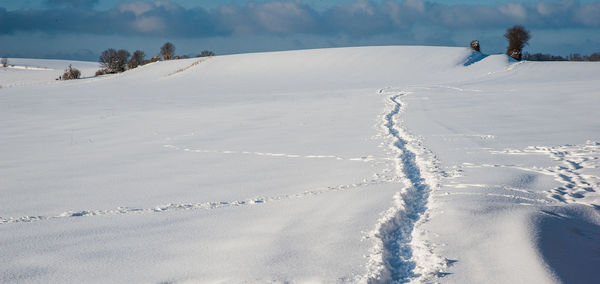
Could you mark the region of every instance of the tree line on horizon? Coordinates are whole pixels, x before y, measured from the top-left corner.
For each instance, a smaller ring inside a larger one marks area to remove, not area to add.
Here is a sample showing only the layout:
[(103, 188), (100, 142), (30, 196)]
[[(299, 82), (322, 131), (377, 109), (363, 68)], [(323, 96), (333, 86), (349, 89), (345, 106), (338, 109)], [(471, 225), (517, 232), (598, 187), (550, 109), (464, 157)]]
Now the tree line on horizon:
[[(123, 49), (118, 50), (111, 48), (104, 50), (99, 57), (99, 63), (104, 68), (99, 70), (94, 74), (97, 76), (108, 74), (120, 73), (146, 64), (163, 60), (184, 59), (191, 58), (186, 55), (179, 56), (175, 54), (175, 47), (173, 43), (168, 42), (161, 46), (159, 55), (155, 56), (147, 60), (144, 52), (140, 50), (136, 50), (132, 55), (127, 50)], [(63, 74), (55, 80), (66, 80), (79, 79), (81, 75), (81, 71), (69, 65), (65, 70)], [(204, 50), (195, 57), (208, 57), (217, 55), (212, 51)], [(0, 65), (3, 67), (9, 67), (8, 58), (6, 57), (0, 57)]]
[[(169, 41), (161, 46), (159, 54), (160, 55), (154, 56), (150, 59), (145, 59), (146, 56), (144, 52), (140, 50), (136, 50), (132, 55), (125, 49), (116, 50), (112, 48), (107, 49), (102, 52), (99, 58), (99, 62), (103, 69), (101, 69), (96, 72), (96, 76), (108, 74), (120, 73), (146, 64), (163, 60), (184, 59), (191, 58), (185, 55), (179, 56), (175, 55), (175, 45)], [(204, 50), (195, 57), (201, 57), (216, 56), (214, 52), (208, 50)]]
[(565, 61), (588, 62), (596, 62), (600, 61), (600, 52), (596, 52), (589, 55), (582, 55), (578, 53), (574, 53), (564, 57), (557, 55), (538, 53), (530, 54), (525, 52), (524, 60), (533, 61)]
[[(520, 25), (516, 25), (506, 30), (504, 36), (509, 42), (506, 52), (507, 55), (518, 61), (524, 60), (531, 61), (578, 61), (595, 62), (600, 61), (600, 52), (593, 53), (590, 55), (583, 55), (576, 53), (571, 54), (566, 57), (558, 56), (549, 54), (537, 53), (533, 54), (527, 53), (523, 54), (522, 50), (531, 37), (530, 32)], [(470, 44), (471, 49), (477, 52), (481, 52), (480, 44), (478, 40), (473, 40)]]
[[(163, 60), (186, 59), (191, 57), (185, 55), (179, 56), (175, 55), (175, 46), (172, 42), (167, 42), (160, 47), (159, 55), (154, 56), (150, 59), (146, 59), (145, 53), (141, 50), (137, 50), (131, 55), (128, 50), (110, 48), (103, 51), (99, 58), (99, 63), (104, 68), (99, 70), (94, 74), (97, 76), (108, 74), (120, 73), (146, 64)], [(566, 57), (548, 54), (538, 53), (522, 53), (523, 48), (527, 45), (531, 36), (530, 32), (520, 25), (516, 25), (506, 30), (504, 36), (508, 41), (508, 46), (505, 54), (517, 60), (540, 61), (567, 61), (596, 62), (600, 61), (600, 52), (593, 53), (590, 55), (582, 55), (578, 53), (571, 54)], [(61, 80), (80, 79), (81, 73), (79, 70), (69, 65), (62, 76), (58, 77), (57, 80)], [(481, 47), (478, 40), (473, 40), (470, 44), (471, 49), (477, 52), (481, 52)], [(204, 50), (195, 57), (204, 57), (215, 56), (214, 52), (208, 50)], [(9, 66), (7, 57), (1, 57), (0, 62), (1, 67), (7, 67)]]
[[(146, 64), (163, 60), (184, 59), (191, 58), (185, 55), (181, 56), (175, 55), (175, 46), (170, 41), (161, 46), (159, 55), (155, 56), (147, 60), (144, 52), (140, 50), (136, 50), (132, 55), (127, 50), (123, 49), (118, 50), (111, 48), (104, 50), (99, 57), (99, 62), (103, 69), (98, 70), (95, 74), (95, 76), (99, 76), (107, 74), (112, 74), (119, 73), (139, 67)], [(63, 74), (55, 80), (64, 80), (79, 79), (82, 73), (77, 69), (69, 65)], [(195, 57), (201, 57), (216, 56), (214, 52), (208, 50), (204, 50)], [(3, 57), (2, 64), (6, 64), (7, 60)]]

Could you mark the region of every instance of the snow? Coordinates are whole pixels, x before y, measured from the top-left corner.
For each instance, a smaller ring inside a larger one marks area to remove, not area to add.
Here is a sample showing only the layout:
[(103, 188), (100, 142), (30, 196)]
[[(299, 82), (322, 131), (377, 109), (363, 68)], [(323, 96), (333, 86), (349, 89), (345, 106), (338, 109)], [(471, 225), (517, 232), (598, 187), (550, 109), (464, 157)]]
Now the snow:
[[(481, 56), (463, 48), (406, 46), (341, 48), (232, 55), (158, 62), (115, 75), (93, 77), (97, 63), (39, 60), (9, 59), (9, 63), (30, 68), (0, 68), (0, 211), (0, 247), (5, 264), (0, 267), (0, 283), (64, 282), (175, 282), (230, 282), (511, 283), (595, 283), (600, 239), (600, 122), (595, 115), (600, 105), (599, 64), (556, 62), (515, 62), (502, 55)], [(84, 80), (54, 81), (69, 63), (83, 71)]]
[(95, 72), (101, 68), (98, 63), (92, 62), (61, 60), (35, 59), (11, 58), (7, 58), (8, 64), (7, 68), (0, 67), (0, 87), (5, 88), (18, 86), (18, 87), (34, 85), (45, 85), (53, 83), (60, 75), (61, 77), (69, 65), (81, 71), (81, 77), (89, 77), (94, 76)]

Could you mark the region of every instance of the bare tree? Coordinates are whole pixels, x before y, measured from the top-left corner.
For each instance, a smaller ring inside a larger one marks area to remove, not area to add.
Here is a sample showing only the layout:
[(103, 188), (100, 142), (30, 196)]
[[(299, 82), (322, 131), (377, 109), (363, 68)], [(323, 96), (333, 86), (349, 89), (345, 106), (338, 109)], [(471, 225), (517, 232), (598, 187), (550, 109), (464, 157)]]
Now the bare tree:
[(130, 54), (127, 50), (121, 49), (117, 51), (117, 72), (122, 72), (126, 70), (127, 66), (127, 64)]
[(0, 64), (1, 63), (3, 67), (7, 67), (8, 65), (8, 59), (6, 57), (2, 57), (0, 60)]
[(471, 41), (470, 45), (471, 49), (475, 51), (480, 52), (480, 45), (478, 40), (475, 40)]
[(132, 69), (144, 64), (145, 53), (144, 52), (140, 50), (136, 50), (133, 54), (127, 65), (128, 69)]
[(101, 65), (106, 71), (105, 73), (115, 73), (117, 68), (117, 64), (116, 60), (117, 56), (117, 52), (114, 48), (110, 48), (108, 49), (103, 51), (100, 56), (99, 58), (99, 62)]
[(215, 56), (215, 53), (211, 51), (207, 50), (203, 50), (200, 54), (197, 55), (197, 57), (204, 57)]
[(117, 51), (113, 47), (102, 52), (99, 58), (100, 65), (107, 71), (104, 73), (114, 73), (126, 71), (127, 61), (130, 55), (128, 51), (122, 49)]
[(528, 42), (531, 37), (530, 33), (524, 27), (519, 25), (515, 25), (507, 30), (504, 36), (509, 42), (509, 44), (506, 53), (509, 56), (517, 60), (521, 60), (522, 56), (522, 49)]
[(79, 79), (81, 75), (81, 72), (77, 69), (72, 67), (72, 65), (69, 65), (67, 69), (66, 69), (64, 73), (60, 78), (63, 80)]
[(170, 42), (166, 42), (160, 49), (160, 55), (162, 56), (163, 60), (169, 60), (173, 58), (174, 56), (175, 50), (175, 46)]

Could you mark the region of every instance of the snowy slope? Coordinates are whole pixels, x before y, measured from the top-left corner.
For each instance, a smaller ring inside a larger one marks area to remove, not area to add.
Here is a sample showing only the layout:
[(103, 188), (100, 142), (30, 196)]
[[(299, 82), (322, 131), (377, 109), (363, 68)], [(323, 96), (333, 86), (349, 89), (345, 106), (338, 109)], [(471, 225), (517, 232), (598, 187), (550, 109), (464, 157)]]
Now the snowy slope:
[[(0, 282), (177, 282), (409, 282), (488, 283), (527, 282), (531, 283), (566, 282), (593, 283), (600, 237), (598, 210), (600, 121), (593, 115), (600, 105), (599, 64), (513, 62), (503, 55), (474, 58), (467, 49), (436, 47), (362, 47), (232, 55), (154, 63), (120, 74), (59, 83), (41, 73), (1, 73), (0, 106), (0, 246), (6, 265), (0, 266)], [(45, 61), (31, 62), (29, 66), (49, 66)]]
[[(457, 81), (442, 86), (412, 87), (404, 89), (406, 110), (405, 123), (410, 131), (419, 137), (440, 163), (439, 172), (444, 177), (437, 192), (433, 193), (430, 220), (419, 229), (427, 233), (432, 243), (438, 243), (439, 254), (451, 259), (452, 267), (445, 281), (456, 283), (474, 282), (499, 283), (546, 283), (556, 281), (568, 283), (595, 283), (598, 279), (596, 270), (600, 265), (600, 258), (597, 253), (600, 242), (599, 212), (600, 198), (600, 123), (597, 112), (600, 101), (600, 85), (597, 79), (600, 65), (596, 64), (523, 62), (515, 65), (507, 72), (491, 74), (489, 79)], [(490, 274), (503, 276), (490, 279)], [(479, 68), (476, 64), (467, 68)]]
[(33, 59), (13, 58), (7, 58), (9, 67), (4, 68), (0, 66), (0, 87), (4, 88), (25, 86), (32, 85), (44, 85), (53, 83), (58, 77), (62, 75), (67, 67), (71, 65), (81, 71), (81, 78), (94, 76), (95, 72), (100, 69), (99, 63), (90, 62), (66, 60)]

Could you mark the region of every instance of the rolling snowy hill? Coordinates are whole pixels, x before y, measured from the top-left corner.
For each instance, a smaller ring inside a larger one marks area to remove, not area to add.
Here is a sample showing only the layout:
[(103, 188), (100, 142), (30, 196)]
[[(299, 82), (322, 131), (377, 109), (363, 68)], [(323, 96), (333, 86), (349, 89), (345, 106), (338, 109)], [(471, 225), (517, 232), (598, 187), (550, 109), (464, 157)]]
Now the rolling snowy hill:
[[(55, 81), (67, 61), (50, 66), (47, 60), (8, 60), (37, 68), (0, 70), (0, 246), (5, 265), (0, 266), (0, 283), (64, 282), (69, 283), (293, 282), (446, 283), (595, 283), (600, 262), (600, 120), (597, 113), (600, 108), (600, 64), (563, 62), (513, 62), (503, 55), (477, 56), (465, 48), (415, 47), (363, 47), (246, 54), (158, 62), (119, 74), (68, 81)], [(97, 63), (72, 64), (89, 77), (97, 68)]]
[(71, 65), (81, 71), (82, 78), (93, 76), (100, 67), (98, 63), (92, 62), (62, 60), (30, 59), (12, 58), (8, 60), (9, 67), (5, 68), (0, 67), (0, 87), (6, 88), (11, 87), (18, 87), (36, 85), (44, 85), (53, 83), (60, 76), (64, 73), (66, 68)]

